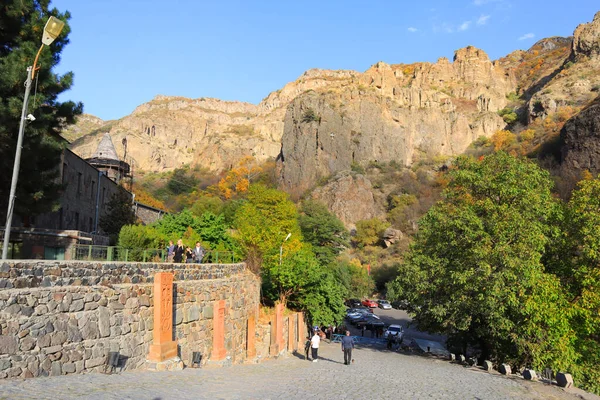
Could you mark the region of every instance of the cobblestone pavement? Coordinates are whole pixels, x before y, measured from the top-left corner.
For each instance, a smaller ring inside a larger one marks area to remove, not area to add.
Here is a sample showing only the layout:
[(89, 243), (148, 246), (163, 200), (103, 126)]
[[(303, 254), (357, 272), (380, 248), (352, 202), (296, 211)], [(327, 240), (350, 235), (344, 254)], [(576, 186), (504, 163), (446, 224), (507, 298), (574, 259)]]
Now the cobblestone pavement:
[(255, 365), (238, 365), (220, 368), (215, 367), (192, 369), (176, 372), (153, 372), (139, 371), (110, 375), (96, 374), (76, 375), (20, 380), (5, 380), (0, 383), (0, 399), (138, 399), (159, 400), (182, 399), (315, 399), (331, 398), (338, 399), (420, 399), (424, 398), (443, 399), (573, 399), (578, 398), (559, 388), (478, 371), (444, 361), (389, 351), (379, 345), (354, 349), (353, 358), (357, 361), (349, 366), (343, 365), (343, 354), (338, 344), (322, 343), (319, 362), (315, 363), (304, 360), (304, 355), (293, 355)]

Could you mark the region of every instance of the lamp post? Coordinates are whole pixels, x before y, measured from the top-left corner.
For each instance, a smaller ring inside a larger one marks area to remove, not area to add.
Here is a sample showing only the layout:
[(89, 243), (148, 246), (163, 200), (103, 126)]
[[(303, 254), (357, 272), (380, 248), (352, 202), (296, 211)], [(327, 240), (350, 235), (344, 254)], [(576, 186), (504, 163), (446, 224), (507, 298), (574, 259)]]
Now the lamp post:
[(7, 214), (7, 220), (4, 233), (2, 259), (6, 260), (8, 256), (8, 248), (13, 215), (16, 189), (20, 166), (20, 162), (25, 122), (26, 119), (32, 121), (36, 119), (31, 115), (27, 115), (29, 96), (32, 82), (35, 76), (37, 62), (44, 45), (49, 45), (58, 37), (64, 26), (64, 22), (51, 15), (45, 26), (42, 38), (42, 43), (35, 58), (33, 65), (27, 68), (27, 78), (25, 84), (25, 92), (21, 117), (14, 163)]
[(288, 233), (288, 234), (282, 243), (280, 247), (280, 265), (282, 265), (282, 254), (283, 244), (291, 237), (291, 233)]

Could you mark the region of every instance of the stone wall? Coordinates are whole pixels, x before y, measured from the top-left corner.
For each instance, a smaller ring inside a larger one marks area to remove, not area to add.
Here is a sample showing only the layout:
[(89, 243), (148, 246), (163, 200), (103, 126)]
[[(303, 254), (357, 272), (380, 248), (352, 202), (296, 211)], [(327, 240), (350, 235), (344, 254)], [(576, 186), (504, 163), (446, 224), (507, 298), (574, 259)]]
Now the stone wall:
[(0, 264), (0, 289), (48, 287), (61, 286), (82, 286), (153, 283), (154, 272), (174, 272), (174, 281), (185, 280), (221, 279), (241, 272), (245, 269), (245, 264), (179, 264), (143, 262), (100, 262), (76, 261), (24, 260), (8, 260)]
[(28, 377), (104, 371), (108, 351), (120, 351), (120, 366), (126, 370), (143, 367), (153, 338), (153, 273), (160, 271), (174, 271), (173, 317), (174, 335), (178, 342), (180, 355), (185, 365), (190, 365), (192, 351), (201, 351), (203, 364), (210, 360), (213, 337), (213, 304), (220, 299), (226, 303), (225, 324), (226, 362), (241, 362), (245, 359), (247, 319), (257, 314), (259, 303), (259, 280), (241, 264), (223, 265), (182, 265), (175, 269), (173, 264), (131, 263), (108, 263), (17, 261), (0, 265), (3, 287), (0, 291), (0, 378), (13, 377)]

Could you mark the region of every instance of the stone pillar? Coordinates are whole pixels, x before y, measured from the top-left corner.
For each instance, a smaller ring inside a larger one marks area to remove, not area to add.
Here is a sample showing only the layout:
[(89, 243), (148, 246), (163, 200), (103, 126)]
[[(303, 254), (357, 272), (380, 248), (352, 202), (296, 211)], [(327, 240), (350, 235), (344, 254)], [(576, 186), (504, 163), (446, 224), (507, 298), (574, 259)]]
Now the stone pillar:
[(304, 347), (305, 342), (306, 330), (304, 320), (304, 314), (300, 312), (301, 313), (298, 313), (297, 325), (298, 337), (298, 349), (303, 349)]
[(276, 341), (278, 349), (278, 353), (284, 350), (283, 327), (283, 315), (284, 307), (282, 303), (275, 305), (276, 315), (276, 330), (275, 328), (276, 334)]
[(252, 359), (256, 357), (256, 349), (255, 345), (256, 333), (256, 315), (251, 315), (247, 322), (247, 351), (246, 355), (248, 359)]
[(173, 274), (169, 272), (160, 272), (155, 274), (154, 279), (154, 315), (153, 342), (149, 348), (149, 353), (147, 359), (149, 369), (166, 370), (182, 369), (183, 365), (178, 356), (178, 352), (177, 341), (173, 339)]
[(293, 314), (288, 317), (288, 344), (287, 348), (289, 352), (293, 352), (297, 347), (297, 342), (295, 332), (296, 322), (296, 318), (297, 314)]
[(211, 361), (218, 361), (224, 359), (226, 354), (226, 350), (224, 345), (225, 339), (225, 300), (219, 300), (214, 303), (213, 324), (213, 346), (211, 354)]

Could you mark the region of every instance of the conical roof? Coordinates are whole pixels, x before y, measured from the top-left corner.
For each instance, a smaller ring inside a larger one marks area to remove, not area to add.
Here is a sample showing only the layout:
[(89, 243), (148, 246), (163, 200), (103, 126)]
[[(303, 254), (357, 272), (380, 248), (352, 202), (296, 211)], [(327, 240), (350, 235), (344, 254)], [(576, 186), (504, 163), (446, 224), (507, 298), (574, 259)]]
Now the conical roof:
[(92, 156), (92, 158), (105, 159), (109, 159), (119, 161), (119, 158), (116, 151), (109, 133), (105, 133), (105, 134), (98, 146), (95, 153)]

